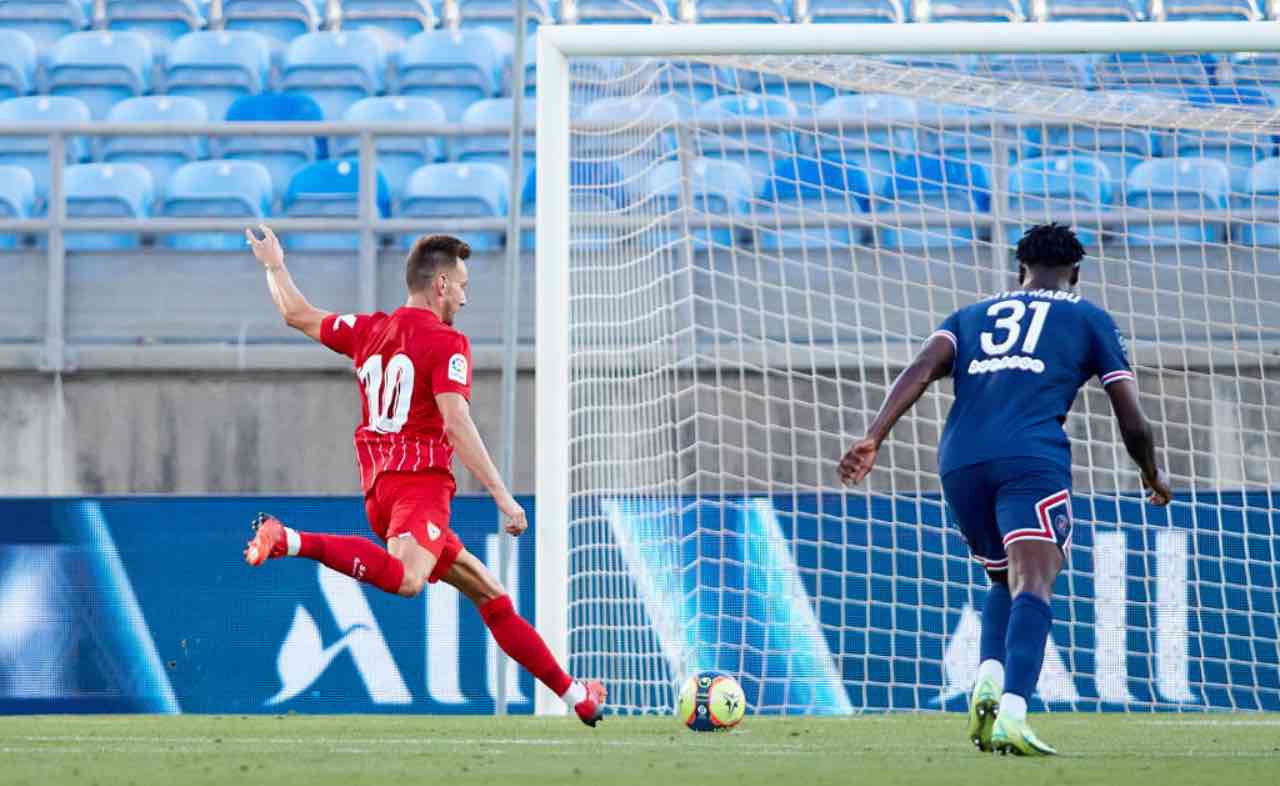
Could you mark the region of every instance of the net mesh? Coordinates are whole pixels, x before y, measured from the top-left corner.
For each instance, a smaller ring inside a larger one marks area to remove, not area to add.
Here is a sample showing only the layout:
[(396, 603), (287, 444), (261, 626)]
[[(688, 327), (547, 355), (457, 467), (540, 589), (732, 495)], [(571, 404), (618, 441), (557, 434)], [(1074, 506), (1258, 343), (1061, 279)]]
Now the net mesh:
[(944, 512), (937, 474), (937, 440), (951, 400), (949, 380), (936, 385), (896, 427), (865, 487), (840, 489), (835, 463), (876, 411), (896, 373), (949, 312), (1017, 284), (1011, 246), (1027, 225), (1053, 220), (1073, 225), (1088, 248), (1079, 291), (1109, 311), (1130, 340), (1141, 392), (1178, 495), (1168, 509), (1146, 508), (1099, 383), (1084, 388), (1066, 425), (1074, 444), (1075, 538), (1053, 604), (1055, 621), (1035, 704), (1056, 708), (1280, 708), (1276, 617), (1280, 593), (1280, 517), (1274, 512), (1280, 468), (1280, 372), (1280, 163), (1278, 159), (1280, 58), (1243, 54), (1080, 56), (759, 57), (571, 60), (571, 153), (570, 170), (570, 671), (606, 681), (619, 712), (669, 712), (678, 682), (697, 669), (718, 669), (740, 678), (754, 712), (842, 713), (864, 709), (961, 709), (977, 668), (978, 617), (988, 581)]

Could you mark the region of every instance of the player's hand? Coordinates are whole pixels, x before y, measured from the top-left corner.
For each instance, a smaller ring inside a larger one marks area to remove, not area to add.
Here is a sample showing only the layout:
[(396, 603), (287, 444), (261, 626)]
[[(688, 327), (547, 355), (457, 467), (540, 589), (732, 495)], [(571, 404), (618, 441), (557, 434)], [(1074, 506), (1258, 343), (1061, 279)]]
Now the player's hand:
[(260, 241), (254, 234), (253, 229), (246, 229), (245, 235), (255, 257), (269, 270), (283, 266), (284, 260), (284, 253), (280, 242), (271, 229), (265, 225), (259, 225), (259, 229), (263, 232), (263, 237)]
[(513, 536), (518, 536), (527, 530), (528, 524), (525, 510), (512, 498), (505, 504), (500, 505), (501, 513), (507, 517), (507, 521), (504, 526), (506, 532)]
[(879, 445), (873, 438), (863, 437), (848, 450), (841, 461), (839, 467), (841, 482), (845, 485), (860, 483), (873, 468), (877, 459)]
[(1167, 475), (1164, 471), (1157, 468), (1154, 477), (1144, 477), (1143, 481), (1148, 493), (1147, 502), (1155, 506), (1165, 506), (1171, 501), (1172, 493), (1169, 487)]

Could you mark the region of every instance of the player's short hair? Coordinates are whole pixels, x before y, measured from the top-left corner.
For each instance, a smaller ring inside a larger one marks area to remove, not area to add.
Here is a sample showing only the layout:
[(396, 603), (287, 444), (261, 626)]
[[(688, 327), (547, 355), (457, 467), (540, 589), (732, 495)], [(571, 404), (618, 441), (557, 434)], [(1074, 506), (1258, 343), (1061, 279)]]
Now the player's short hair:
[(469, 245), (457, 237), (446, 235), (424, 235), (416, 241), (407, 258), (406, 267), (406, 284), (410, 292), (418, 292), (429, 286), (441, 272), (456, 268), (458, 261), (468, 259), (471, 252)]
[(1029, 267), (1058, 267), (1078, 264), (1085, 256), (1084, 248), (1074, 232), (1067, 226), (1051, 222), (1047, 224), (1034, 225), (1025, 231), (1016, 248), (1016, 258), (1020, 263)]

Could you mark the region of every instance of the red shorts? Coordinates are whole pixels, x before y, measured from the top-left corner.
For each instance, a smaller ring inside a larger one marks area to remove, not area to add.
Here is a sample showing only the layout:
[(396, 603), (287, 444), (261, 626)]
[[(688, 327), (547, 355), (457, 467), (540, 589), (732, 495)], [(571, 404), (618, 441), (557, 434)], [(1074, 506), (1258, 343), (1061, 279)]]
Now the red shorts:
[(464, 546), (449, 526), (451, 501), (457, 485), (449, 472), (431, 471), (418, 473), (396, 472), (381, 473), (365, 500), (366, 514), (371, 527), (380, 540), (387, 542), (402, 537), (412, 537), (437, 559), (428, 581), (434, 583), (448, 573)]

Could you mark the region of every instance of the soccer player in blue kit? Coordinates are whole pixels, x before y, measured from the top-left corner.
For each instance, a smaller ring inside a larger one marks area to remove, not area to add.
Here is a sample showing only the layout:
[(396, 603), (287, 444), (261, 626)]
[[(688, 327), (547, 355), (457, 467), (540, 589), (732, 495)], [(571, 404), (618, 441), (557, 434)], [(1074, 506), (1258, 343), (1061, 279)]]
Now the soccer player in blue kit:
[(1128, 363), (1126, 343), (1109, 314), (1072, 292), (1085, 251), (1070, 228), (1052, 224), (1030, 227), (1017, 245), (1021, 290), (1000, 293), (953, 313), (929, 338), (917, 357), (899, 376), (866, 433), (844, 456), (839, 467), (843, 483), (859, 483), (872, 470), (881, 444), (895, 424), (933, 382), (949, 374), (954, 377), (954, 400), (939, 445), (939, 470), (946, 502), (974, 557), (982, 563), (991, 581), (983, 611), (979, 672), (970, 702), (968, 737), (980, 750), (1036, 756), (1057, 753), (1035, 735), (1026, 720), (1027, 703), (1037, 683), (1052, 619), (1049, 600), (1071, 536), (1071, 446), (1062, 424), (1080, 388), (1096, 375), (1108, 394), (1126, 449), (1139, 468), (1151, 505), (1167, 505), (1171, 495), (1164, 473), (1157, 467), (1152, 431), (1140, 408), (1137, 383)]

